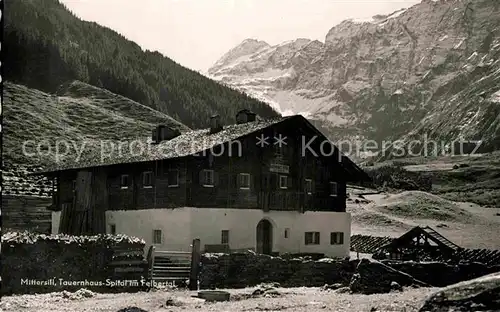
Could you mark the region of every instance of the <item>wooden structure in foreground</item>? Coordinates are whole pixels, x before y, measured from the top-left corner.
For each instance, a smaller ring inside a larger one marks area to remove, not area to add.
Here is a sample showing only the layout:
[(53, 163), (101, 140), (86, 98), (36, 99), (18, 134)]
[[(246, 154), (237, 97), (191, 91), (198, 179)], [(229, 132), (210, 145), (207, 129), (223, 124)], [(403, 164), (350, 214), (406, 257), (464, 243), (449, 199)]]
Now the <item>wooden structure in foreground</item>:
[(383, 253), (388, 254), (390, 259), (397, 260), (409, 260), (418, 261), (434, 259), (452, 259), (456, 253), (462, 248), (455, 244), (428, 226), (424, 227), (417, 226), (400, 237), (393, 240), (386, 245), (381, 247), (378, 253)]
[[(420, 261), (431, 261), (452, 262), (456, 263), (463, 262), (475, 262), (487, 265), (500, 265), (500, 250), (486, 249), (470, 249), (459, 247), (429, 227), (421, 227), (413, 229), (399, 238), (370, 236), (370, 235), (351, 235), (351, 251), (368, 254), (373, 254), (373, 257), (380, 260), (390, 258), (394, 259)], [(427, 237), (428, 244), (422, 243), (422, 239), (418, 241), (415, 239), (422, 236)], [(431, 244), (432, 241), (436, 242)]]

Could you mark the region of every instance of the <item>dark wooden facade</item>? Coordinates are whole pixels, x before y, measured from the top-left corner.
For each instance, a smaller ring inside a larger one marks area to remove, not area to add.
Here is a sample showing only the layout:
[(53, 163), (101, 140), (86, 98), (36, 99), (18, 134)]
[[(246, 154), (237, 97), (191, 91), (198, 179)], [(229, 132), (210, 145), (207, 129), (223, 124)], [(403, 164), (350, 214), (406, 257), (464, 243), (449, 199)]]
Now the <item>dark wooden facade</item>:
[[(303, 151), (304, 144), (317, 134), (313, 129), (304, 124), (282, 123), (243, 137), (236, 141), (226, 143), (208, 152), (181, 158), (160, 160), (151, 162), (115, 165), (85, 170), (93, 172), (93, 182), (90, 189), (80, 182), (73, 184), (82, 171), (66, 171), (58, 172), (55, 206), (59, 209), (72, 207), (76, 203), (75, 198), (84, 193), (93, 196), (94, 209), (104, 210), (129, 210), (184, 207), (228, 208), (297, 211), (331, 211), (344, 212), (346, 207), (346, 174), (338, 163), (339, 155), (320, 156), (320, 144), (322, 140), (318, 137), (310, 146), (319, 156)], [(203, 185), (202, 178), (203, 170), (213, 170), (214, 186), (208, 187)], [(239, 177), (241, 173), (250, 175), (250, 187), (246, 189), (241, 188)], [(151, 187), (144, 187), (143, 182), (143, 172), (152, 172), (152, 180)], [(279, 148), (274, 138), (280, 132), (287, 144)], [(178, 185), (169, 185), (169, 175), (178, 172)], [(256, 144), (261, 134), (268, 139), (269, 144), (262, 147)], [(121, 188), (121, 175), (129, 175), (128, 188)], [(280, 175), (287, 176), (286, 188), (280, 188)], [(306, 179), (310, 179), (312, 188), (310, 194), (306, 190)], [(336, 195), (331, 193), (331, 182), (335, 182), (337, 187)], [(324, 152), (329, 153), (329, 148), (324, 144)], [(282, 173), (276, 172), (276, 168), (281, 168)]]

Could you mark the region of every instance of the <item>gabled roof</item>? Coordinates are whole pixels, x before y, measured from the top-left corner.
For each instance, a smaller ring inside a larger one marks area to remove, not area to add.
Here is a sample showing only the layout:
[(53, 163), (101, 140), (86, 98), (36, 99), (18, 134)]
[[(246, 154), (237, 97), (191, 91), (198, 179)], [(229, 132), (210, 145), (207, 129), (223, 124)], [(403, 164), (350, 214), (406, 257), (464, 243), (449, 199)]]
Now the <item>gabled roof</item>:
[[(71, 157), (64, 160), (45, 170), (37, 173), (47, 173), (74, 169), (78, 169), (128, 163), (148, 162), (157, 160), (178, 158), (196, 154), (204, 151), (224, 143), (229, 142), (279, 123), (292, 117), (280, 117), (261, 120), (240, 124), (236, 124), (225, 126), (221, 131), (211, 134), (209, 129), (203, 129), (188, 131), (170, 140), (161, 142), (158, 144), (151, 144), (150, 138), (141, 138), (133, 142), (139, 151), (141, 145), (148, 150), (141, 153), (135, 151), (134, 147), (130, 148), (123, 148), (119, 151), (117, 150), (108, 157), (101, 157), (100, 145), (96, 144), (88, 145), (88, 148), (84, 149), (85, 153), (78, 159)], [(107, 152), (105, 147), (103, 152)]]
[(433, 229), (427, 226), (423, 227), (416, 226), (412, 229), (398, 238), (394, 239), (393, 241), (382, 248), (393, 247), (401, 246), (411, 241), (420, 234), (424, 235), (428, 239), (433, 242), (437, 245), (444, 248), (455, 251), (459, 250), (461, 247), (455, 244), (449, 240)]
[[(134, 142), (136, 148), (131, 151), (128, 147), (120, 150), (116, 149), (110, 156), (102, 157), (100, 145), (89, 145), (78, 159), (74, 157), (67, 158), (51, 167), (43, 171), (37, 172), (37, 174), (48, 174), (60, 171), (97, 167), (120, 164), (146, 162), (167, 159), (179, 158), (197, 154), (228, 142), (235, 141), (240, 138), (284, 122), (292, 121), (299, 122), (309, 127), (325, 140), (328, 139), (301, 115), (295, 115), (293, 116), (281, 117), (259, 120), (240, 124), (226, 125), (221, 131), (211, 134), (209, 129), (193, 130), (182, 134), (170, 140), (161, 142), (158, 144), (151, 144), (150, 138), (143, 138)], [(340, 165), (347, 173), (351, 181), (369, 181), (370, 179), (364, 172), (347, 157), (343, 156)], [(136, 153), (142, 148), (145, 149), (140, 153)]]

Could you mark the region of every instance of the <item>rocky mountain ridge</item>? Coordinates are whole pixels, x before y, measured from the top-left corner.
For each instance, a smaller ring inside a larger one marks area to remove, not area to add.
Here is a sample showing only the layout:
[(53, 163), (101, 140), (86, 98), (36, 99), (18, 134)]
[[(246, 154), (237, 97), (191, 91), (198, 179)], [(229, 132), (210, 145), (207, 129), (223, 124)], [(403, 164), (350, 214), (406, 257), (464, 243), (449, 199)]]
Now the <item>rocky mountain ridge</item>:
[(359, 22), (347, 20), (335, 26), (328, 31), (324, 42), (300, 39), (273, 46), (255, 39), (248, 39), (224, 55), (208, 72), (210, 77), (267, 102), (284, 114), (301, 113), (325, 130), (335, 140), (347, 139), (400, 140), (407, 142), (426, 136), (430, 139), (451, 141), (462, 137), (466, 140), (482, 140), (483, 148), (500, 149), (500, 60), (500, 2), (491, 0), (425, 0), (415, 6), (386, 15), (375, 16), (372, 21)]

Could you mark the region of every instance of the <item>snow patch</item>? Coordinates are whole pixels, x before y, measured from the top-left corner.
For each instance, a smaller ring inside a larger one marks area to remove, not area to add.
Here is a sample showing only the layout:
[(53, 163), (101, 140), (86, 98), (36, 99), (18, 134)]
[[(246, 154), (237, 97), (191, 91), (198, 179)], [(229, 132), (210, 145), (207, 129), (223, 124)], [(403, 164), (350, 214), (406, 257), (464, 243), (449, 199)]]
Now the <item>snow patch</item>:
[(454, 49), (456, 49), (460, 48), (465, 41), (467, 39), (463, 38), (458, 44), (454, 46)]
[(447, 39), (448, 38), (450, 37), (447, 35), (445, 35), (438, 40), (441, 42)]
[(471, 54), (467, 60), (468, 61), (475, 59), (478, 55), (478, 54), (479, 53), (475, 52)]
[(490, 98), (490, 101), (498, 103), (500, 103), (500, 90), (499, 90), (493, 94), (492, 95)]
[(402, 9), (400, 10), (395, 12), (388, 16), (387, 19), (391, 19), (395, 18), (399, 16), (407, 11), (407, 9)]

